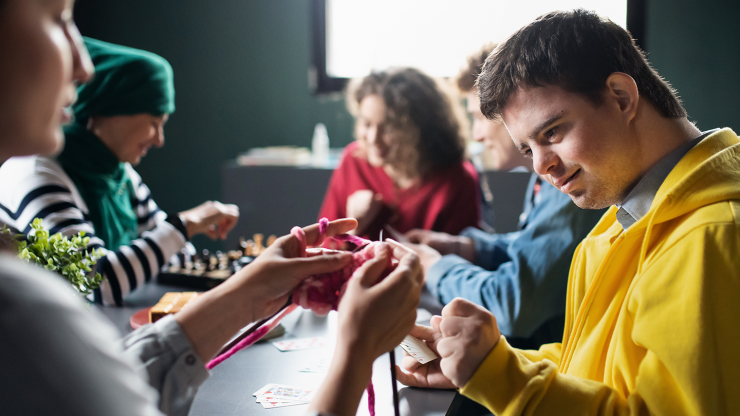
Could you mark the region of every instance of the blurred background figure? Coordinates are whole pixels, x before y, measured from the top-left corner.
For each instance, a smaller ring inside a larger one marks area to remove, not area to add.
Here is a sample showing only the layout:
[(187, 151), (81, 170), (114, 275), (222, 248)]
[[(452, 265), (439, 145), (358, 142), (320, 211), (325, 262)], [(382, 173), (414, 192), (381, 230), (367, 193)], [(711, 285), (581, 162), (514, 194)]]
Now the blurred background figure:
[(490, 52), (497, 46), (492, 42), (485, 45), (477, 52), (468, 57), (467, 65), (460, 71), (455, 80), (458, 90), (465, 97), (467, 111), (472, 121), (472, 139), (481, 144), (480, 151), (471, 155), (471, 161), (479, 171), (481, 188), (481, 219), (480, 228), (489, 233), (494, 233), (495, 215), (492, 204), (494, 199), (487, 179), (484, 170), (510, 171), (522, 171), (533, 172), (532, 161), (522, 156), (514, 144), (504, 124), (487, 120), (480, 111), (480, 101), (475, 90), (475, 83), (482, 64)]
[(417, 228), (456, 234), (466, 227), (478, 225), (479, 216), (478, 176), (471, 164), (464, 160), (465, 150), (460, 118), (453, 107), (449, 94), (431, 77), (413, 68), (396, 68), (370, 74), (363, 78), (353, 80), (348, 87), (347, 100), (350, 111), (356, 118), (355, 141), (345, 148), (340, 164), (332, 176), (319, 216), (332, 220), (345, 217), (357, 218), (359, 225), (356, 233), (374, 240), (386, 224), (402, 232)]
[[(542, 344), (561, 340), (563, 331), (567, 282), (570, 263), (576, 247), (598, 221), (605, 210), (581, 210), (569, 198), (533, 172), (526, 193), (518, 231), (510, 233), (490, 234), (472, 227), (466, 228), (459, 236), (423, 230), (412, 230), (405, 235), (412, 243), (424, 244), (416, 248), (426, 272), (426, 287), (443, 304), (447, 304), (457, 297), (465, 298), (488, 309), (495, 315), (502, 334), (506, 335), (512, 344), (524, 348), (535, 348)], [(494, 169), (511, 170), (522, 166), (532, 172), (532, 160), (520, 154), (503, 123), (487, 119), (481, 114), (475, 82), (484, 61), (496, 45), (488, 44), (469, 58), (467, 64), (456, 79), (458, 87), (467, 96), (467, 108), (473, 119), (473, 138), (483, 144)]]
[(481, 154), (487, 169), (503, 171), (510, 171), (520, 168), (532, 172), (532, 160), (522, 156), (511, 138), (505, 125), (500, 122), (493, 122), (485, 118), (480, 110), (480, 100), (474, 85), (480, 72), (480, 67), (490, 53), (498, 44), (490, 43), (485, 45), (477, 52), (469, 57), (466, 65), (454, 80), (460, 92), (465, 97), (467, 110), (472, 120), (472, 139), (484, 145), (486, 152)]
[(0, 211), (0, 220), (24, 234), (31, 232), (31, 223), (36, 218), (42, 218), (44, 228), (52, 234), (59, 232), (70, 237), (83, 230), (90, 239), (89, 249), (104, 248), (106, 255), (97, 263), (97, 269), (104, 277), (101, 287), (94, 292), (94, 299), (107, 305), (121, 305), (127, 295), (157, 275), (167, 259), (181, 250), (192, 236), (203, 233), (214, 239), (225, 238), (238, 219), (238, 207), (210, 201), (190, 210), (168, 214), (160, 210), (152, 198), (149, 190), (132, 166), (138, 164), (150, 148), (164, 146), (164, 124), (175, 109), (172, 67), (164, 58), (148, 52), (86, 38), (84, 42), (95, 66), (94, 79), (78, 88), (78, 98), (73, 107), (75, 121), (64, 127), (65, 141), (64, 150), (54, 158), (35, 156), (10, 159), (0, 167), (0, 203), (5, 209)]

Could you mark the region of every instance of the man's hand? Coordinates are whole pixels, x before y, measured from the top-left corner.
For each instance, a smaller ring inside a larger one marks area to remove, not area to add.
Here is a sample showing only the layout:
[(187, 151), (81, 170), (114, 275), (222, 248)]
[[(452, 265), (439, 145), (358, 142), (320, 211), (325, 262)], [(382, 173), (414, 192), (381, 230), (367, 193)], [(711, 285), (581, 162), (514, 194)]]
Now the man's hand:
[(467, 383), (484, 360), (497, 344), (501, 336), (494, 317), (489, 311), (466, 300), (457, 298), (443, 308), (441, 317), (435, 316), (431, 320), (432, 327), (417, 327), (410, 333), (424, 340), (440, 356), (440, 360), (436, 360), (422, 366), (414, 363), (405, 358), (403, 363), (410, 373), (397, 370), (398, 380), (407, 385), (412, 386), (442, 388), (462, 387)]
[(489, 311), (462, 298), (456, 298), (442, 309), (442, 317), (439, 327), (442, 337), (437, 344), (437, 351), (441, 358), (441, 368), (444, 375), (450, 379), (455, 386), (462, 387), (467, 383), (484, 360), (497, 344), (501, 336), (495, 318)]
[(419, 229), (415, 229), (405, 233), (405, 238), (411, 243), (427, 245), (434, 249), (442, 255), (455, 254), (471, 262), (475, 262), (475, 245), (472, 239), (467, 237), (455, 236), (449, 234)]
[(229, 231), (236, 225), (239, 215), (239, 210), (236, 205), (228, 204), (223, 204), (217, 201), (207, 201), (202, 204), (189, 210), (178, 213), (185, 222), (188, 238), (204, 233), (214, 240), (219, 239), (225, 239)]
[(381, 211), (384, 205), (382, 195), (376, 194), (369, 190), (358, 190), (351, 194), (347, 199), (346, 212), (347, 217), (356, 219), (358, 222), (358, 227), (351, 233), (358, 235), (362, 235), (368, 225), (372, 223)]
[[(428, 388), (449, 389), (455, 388), (455, 385), (442, 372), (440, 366), (441, 360), (437, 359), (422, 365), (414, 358), (406, 354), (401, 363), (401, 367), (397, 366), (395, 369), (398, 381), (408, 386)], [(431, 321), (432, 327), (417, 325), (411, 330), (410, 335), (425, 341), (430, 348), (437, 353), (437, 343), (443, 337), (439, 329), (439, 323), (442, 317), (434, 316)]]

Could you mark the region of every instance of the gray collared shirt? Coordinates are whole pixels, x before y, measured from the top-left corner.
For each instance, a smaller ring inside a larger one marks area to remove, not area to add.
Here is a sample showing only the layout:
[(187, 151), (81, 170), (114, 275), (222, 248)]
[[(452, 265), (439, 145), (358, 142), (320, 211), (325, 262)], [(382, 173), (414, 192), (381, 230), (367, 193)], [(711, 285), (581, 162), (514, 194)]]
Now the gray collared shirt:
[(24, 264), (9, 254), (0, 251), (0, 356), (5, 358), (0, 368), (0, 402), (2, 415), (109, 416), (187, 416), (198, 388), (209, 375), (184, 332), (172, 315), (130, 333), (121, 344), (119, 332), (96, 310), (88, 308), (67, 282), (60, 276), (34, 266)]
[(678, 163), (696, 144), (709, 135), (719, 130), (714, 129), (702, 133), (700, 136), (685, 143), (671, 152), (653, 166), (629, 193), (622, 204), (618, 206), (616, 217), (619, 223), (625, 230), (647, 214), (658, 191), (665, 180)]

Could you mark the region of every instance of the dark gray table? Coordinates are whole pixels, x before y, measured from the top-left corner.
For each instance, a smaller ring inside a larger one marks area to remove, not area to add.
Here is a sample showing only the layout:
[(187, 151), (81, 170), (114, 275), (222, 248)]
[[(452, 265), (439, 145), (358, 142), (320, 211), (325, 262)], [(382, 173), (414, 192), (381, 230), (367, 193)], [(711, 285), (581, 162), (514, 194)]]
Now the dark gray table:
[[(232, 416), (267, 415), (271, 416), (302, 415), (307, 409), (307, 405), (302, 405), (270, 409), (264, 409), (251, 394), (268, 383), (287, 384), (305, 388), (318, 387), (325, 375), (320, 373), (304, 373), (297, 371), (304, 365), (323, 355), (331, 356), (331, 347), (285, 352), (280, 352), (271, 342), (259, 343), (239, 352), (213, 370), (211, 376), (200, 388), (189, 415), (196, 416), (204, 415), (212, 416), (227, 415)], [(446, 391), (409, 388), (398, 384), (401, 415), (422, 415), (444, 416), (454, 396), (454, 391)], [(130, 331), (129, 320), (134, 313), (142, 308), (152, 306), (167, 291), (188, 291), (188, 288), (151, 283), (140, 288), (127, 299), (124, 308), (97, 308), (104, 314), (124, 333)], [(332, 313), (324, 317), (317, 316), (311, 312), (298, 310), (282, 320), (287, 333), (278, 340), (323, 336), (329, 338), (329, 345), (333, 345), (336, 331), (336, 314)], [(386, 353), (373, 364), (373, 382), (376, 394), (376, 412), (378, 416), (393, 415), (391, 383), (389, 368), (389, 358)], [(421, 307), (438, 314), (441, 306), (427, 293), (423, 293)], [(358, 415), (368, 415), (366, 399), (364, 396), (358, 408)], [(396, 359), (399, 363), (403, 352), (396, 347)]]

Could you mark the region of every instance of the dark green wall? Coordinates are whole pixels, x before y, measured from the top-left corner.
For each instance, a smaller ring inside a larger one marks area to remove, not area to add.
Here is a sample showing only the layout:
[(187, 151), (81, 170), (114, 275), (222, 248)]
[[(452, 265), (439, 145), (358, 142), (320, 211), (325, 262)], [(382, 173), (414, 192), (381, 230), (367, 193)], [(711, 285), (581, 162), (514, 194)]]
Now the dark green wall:
[[(174, 68), (178, 109), (166, 127), (166, 148), (151, 151), (138, 168), (161, 207), (167, 211), (183, 210), (208, 199), (220, 199), (220, 171), (223, 163), (251, 147), (274, 145), (309, 145), (314, 124), (321, 121), (327, 125), (333, 147), (341, 147), (351, 140), (351, 120), (340, 97), (315, 97), (308, 90), (307, 75), (310, 54), (309, 0), (79, 0), (76, 8), (78, 25), (84, 35), (156, 52), (169, 60)], [(656, 69), (677, 88), (693, 121), (702, 129), (728, 125), (740, 133), (740, 79), (735, 73), (740, 67), (740, 25), (735, 22), (740, 14), (740, 1), (646, 0), (648, 4), (646, 48)], [(207, 246), (204, 240), (197, 240), (196, 245)]]
[(691, 120), (702, 130), (718, 127), (730, 127), (740, 133), (740, 50), (740, 1), (736, 0), (647, 0), (647, 42), (648, 58), (661, 75), (677, 89)]

